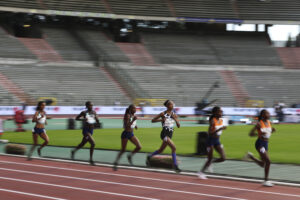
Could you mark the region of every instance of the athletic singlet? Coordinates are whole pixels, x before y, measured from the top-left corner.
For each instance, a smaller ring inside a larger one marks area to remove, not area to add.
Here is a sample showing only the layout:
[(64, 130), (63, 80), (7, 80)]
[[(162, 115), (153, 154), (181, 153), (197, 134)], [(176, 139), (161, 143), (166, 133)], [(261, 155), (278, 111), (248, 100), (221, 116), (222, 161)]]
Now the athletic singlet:
[(258, 130), (258, 137), (261, 137), (266, 139), (270, 138), (272, 131), (272, 129), (271, 124), (269, 120), (267, 120), (267, 125), (261, 120), (260, 119), (259, 124), (261, 128), (259, 129)]
[[(132, 129), (135, 128), (136, 124), (137, 124), (137, 120), (136, 120), (132, 123), (131, 127)], [(129, 123), (131, 123), (133, 119), (133, 115), (130, 114), (130, 119)], [(123, 119), (123, 127), (125, 130), (126, 126), (125, 121)]]
[[(223, 127), (224, 126), (223, 123), (223, 119), (220, 118), (218, 121), (215, 117), (212, 119), (214, 123), (213, 131), (215, 131)], [(221, 136), (223, 130), (220, 130), (217, 132), (216, 133), (217, 136)]]
[(92, 114), (91, 112), (90, 114), (88, 111), (85, 111), (85, 115), (86, 123), (91, 125), (96, 123), (96, 121), (95, 117), (96, 117), (93, 110)]
[(45, 112), (43, 118), (40, 112), (39, 112), (37, 116), (37, 123), (40, 124), (45, 124), (46, 120), (46, 116)]
[(172, 116), (173, 116), (174, 113), (172, 112), (170, 116), (166, 111), (164, 112), (165, 122), (162, 123), (162, 126), (165, 127), (172, 129), (173, 129), (175, 120), (174, 120)]

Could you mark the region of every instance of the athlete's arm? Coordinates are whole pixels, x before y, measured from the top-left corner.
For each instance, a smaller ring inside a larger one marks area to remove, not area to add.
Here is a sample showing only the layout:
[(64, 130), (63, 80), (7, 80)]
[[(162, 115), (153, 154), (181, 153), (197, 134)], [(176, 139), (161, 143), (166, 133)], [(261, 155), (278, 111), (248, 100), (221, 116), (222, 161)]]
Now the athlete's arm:
[(165, 120), (164, 117), (163, 113), (161, 113), (159, 114), (152, 119), (152, 123), (159, 122), (163, 122)]
[(32, 122), (37, 122), (38, 119), (37, 118), (38, 112), (36, 111), (32, 119)]
[(138, 117), (134, 116), (132, 121), (130, 123), (130, 115), (128, 114), (126, 114), (124, 119), (125, 127), (127, 128), (131, 128), (131, 126), (134, 122), (135, 121), (138, 119), (136, 118)]
[(257, 134), (256, 130), (260, 129), (260, 125), (258, 124), (256, 124), (251, 130), (249, 134), (250, 138), (251, 137), (257, 136)]
[(178, 118), (178, 117), (174, 112), (173, 116), (173, 120), (174, 119), (178, 128), (180, 128), (180, 124)]
[[(276, 131), (276, 130), (273, 126), (272, 128), (272, 132), (271, 133), (277, 132)], [(273, 125), (273, 124), (272, 123), (272, 125)]]
[(45, 126), (46, 125), (48, 125), (47, 119), (51, 119), (47, 117), (49, 116), (47, 116), (45, 111), (43, 116), (46, 115)]
[(130, 115), (128, 114), (126, 114), (124, 120), (125, 128), (129, 128), (131, 126), (130, 123)]
[(137, 116), (134, 115), (132, 121), (130, 123), (130, 127), (131, 127), (135, 120), (136, 121), (137, 120)]
[(99, 125), (100, 122), (97, 114), (94, 110), (95, 118), (96, 121)]
[(212, 135), (216, 133), (213, 131), (215, 124), (213, 120), (211, 119), (209, 122), (209, 134), (213, 134)]
[(84, 111), (83, 111), (78, 115), (76, 116), (75, 120), (82, 120), (80, 118), (84, 116)]

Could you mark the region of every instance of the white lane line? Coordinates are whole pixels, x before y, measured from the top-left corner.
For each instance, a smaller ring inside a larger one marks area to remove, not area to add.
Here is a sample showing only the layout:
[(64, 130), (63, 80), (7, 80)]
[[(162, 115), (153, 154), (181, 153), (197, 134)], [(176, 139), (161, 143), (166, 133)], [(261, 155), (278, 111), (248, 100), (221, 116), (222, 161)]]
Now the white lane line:
[(47, 199), (58, 200), (68, 200), (66, 199), (53, 197), (42, 195), (31, 193), (24, 192), (13, 190), (8, 189), (0, 188), (0, 191), (13, 193), (16, 194), (20, 194), (30, 196), (38, 197)]
[(159, 199), (145, 197), (141, 196), (130, 195), (126, 194), (116, 193), (104, 191), (98, 190), (89, 189), (76, 187), (61, 185), (48, 183), (42, 182), (33, 181), (21, 179), (18, 179), (6, 177), (0, 177), (0, 179), (13, 181), (29, 183), (34, 184), (50, 186), (55, 187), (70, 189), (75, 190), (83, 191), (88, 192), (92, 192), (106, 194), (117, 196), (128, 197), (137, 199), (150, 200), (157, 200)]
[(27, 166), (31, 166), (44, 168), (57, 169), (62, 170), (79, 172), (84, 173), (99, 174), (112, 176), (116, 176), (128, 178), (132, 178), (146, 180), (163, 182), (172, 183), (183, 184), (196, 186), (200, 186), (217, 188), (233, 190), (250, 192), (267, 194), (284, 196), (295, 197), (300, 197), (300, 195), (291, 194), (287, 193), (271, 192), (269, 191), (255, 190), (243, 188), (225, 186), (221, 186), (208, 184), (197, 183), (193, 183), (181, 181), (177, 181), (166, 179), (162, 179), (145, 177), (128, 175), (119, 174), (113, 173), (101, 172), (85, 170), (74, 169), (59, 167), (50, 166), (42, 165), (27, 163), (22, 163), (7, 161), (0, 161), (0, 163), (5, 163), (21, 165)]
[(116, 182), (99, 180), (93, 179), (81, 178), (77, 177), (60, 175), (54, 174), (42, 173), (30, 171), (20, 170), (4, 168), (0, 168), (0, 170), (10, 171), (24, 173), (33, 174), (35, 175), (48, 176), (61, 178), (78, 180), (82, 181), (86, 181), (93, 182), (109, 184), (125, 186), (126, 187), (133, 187), (147, 189), (158, 190), (162, 191), (180, 193), (193, 195), (204, 196), (219, 198), (225, 199), (240, 200), (244, 200), (246, 199), (232, 197), (226, 196), (217, 195), (202, 193), (185, 191), (181, 190), (177, 190), (162, 188), (153, 187), (149, 186), (135, 185), (133, 184)]
[[(262, 183), (263, 181), (262, 179), (252, 178), (244, 178), (235, 176), (223, 175), (219, 175), (207, 174), (207, 177), (211, 178), (227, 180), (238, 181), (248, 182), (255, 183)], [(154, 172), (158, 172), (168, 174), (175, 174), (177, 173), (172, 170), (161, 169), (155, 168), (148, 168), (135, 166), (119, 165), (118, 167), (121, 169), (137, 170), (141, 171)], [(31, 157), (37, 160), (47, 161), (51, 161), (63, 163), (79, 164), (86, 165), (90, 165), (90, 163), (86, 161), (87, 162), (75, 160), (70, 160), (61, 158), (51, 158)], [(296, 187), (300, 187), (300, 183), (284, 182), (277, 181), (273, 181), (271, 182), (277, 185)], [(27, 156), (10, 154), (0, 153), (0, 156), (12, 157), (23, 158), (27, 158)], [(198, 175), (194, 172), (186, 172), (184, 171), (179, 174), (184, 175), (192, 176), (196, 176)], [(111, 164), (97, 163), (97, 166), (106, 167), (113, 167), (113, 165)]]

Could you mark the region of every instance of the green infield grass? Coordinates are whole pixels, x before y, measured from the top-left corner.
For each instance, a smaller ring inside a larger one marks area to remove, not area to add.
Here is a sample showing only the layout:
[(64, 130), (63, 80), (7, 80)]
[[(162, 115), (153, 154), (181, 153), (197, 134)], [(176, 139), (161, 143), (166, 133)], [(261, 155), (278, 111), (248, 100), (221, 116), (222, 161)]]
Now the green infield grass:
[[(283, 124), (279, 125), (274, 125), (277, 131), (271, 137), (269, 145), (269, 153), (272, 161), (279, 163), (287, 163), (300, 164), (300, 150), (299, 146), (300, 142), (300, 124)], [(221, 137), (221, 141), (224, 146), (227, 158), (232, 159), (241, 159), (247, 151), (251, 151), (257, 155), (254, 145), (256, 138), (252, 138), (247, 135), (253, 126), (243, 125), (235, 125), (227, 128)], [(196, 152), (197, 132), (207, 130), (207, 126), (201, 126), (199, 127), (188, 127), (176, 128), (174, 134), (173, 139), (177, 148), (177, 154), (186, 155), (191, 155)], [(96, 148), (118, 150), (121, 142), (120, 136), (123, 129), (117, 128), (110, 128), (108, 129), (98, 129), (94, 131), (94, 138), (96, 142)], [(50, 140), (49, 145), (62, 146), (75, 146), (81, 141), (82, 137), (81, 130), (47, 130)], [(135, 134), (139, 139), (142, 145), (142, 152), (151, 152), (157, 149), (161, 143), (160, 134), (161, 128), (141, 128), (135, 131)], [(22, 133), (10, 132), (5, 132), (2, 138), (14, 143), (32, 144), (32, 135), (30, 131)], [(131, 144), (128, 145), (128, 151), (135, 147)], [(165, 153), (170, 153), (170, 149), (168, 147)]]

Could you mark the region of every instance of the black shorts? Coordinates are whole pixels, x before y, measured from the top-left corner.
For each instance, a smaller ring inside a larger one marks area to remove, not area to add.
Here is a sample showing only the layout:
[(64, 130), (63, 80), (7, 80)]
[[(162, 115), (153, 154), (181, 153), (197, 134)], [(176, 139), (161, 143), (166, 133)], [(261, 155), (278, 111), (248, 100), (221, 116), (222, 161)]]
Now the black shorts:
[[(264, 153), (264, 151), (268, 151), (268, 141), (265, 141), (259, 138), (256, 140), (255, 147), (256, 148), (258, 152)], [(262, 149), (263, 148), (265, 149)]]
[(173, 135), (173, 129), (167, 127), (163, 127), (162, 132), (161, 130), (161, 135), (160, 136), (163, 141), (166, 137), (169, 137), (171, 139)]

